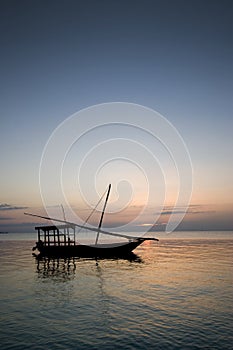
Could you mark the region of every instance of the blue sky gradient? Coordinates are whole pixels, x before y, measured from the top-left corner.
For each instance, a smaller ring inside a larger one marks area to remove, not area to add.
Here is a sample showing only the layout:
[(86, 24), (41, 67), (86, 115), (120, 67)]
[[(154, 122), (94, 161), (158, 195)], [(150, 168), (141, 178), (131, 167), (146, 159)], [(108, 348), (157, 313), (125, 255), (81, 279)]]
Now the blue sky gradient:
[[(167, 118), (177, 129), (186, 143), (192, 160), (194, 172), (194, 187), (192, 204), (206, 206), (207, 215), (205, 219), (195, 214), (195, 220), (203, 223), (202, 228), (217, 228), (233, 229), (232, 216), (233, 171), (232, 156), (233, 143), (232, 132), (233, 128), (232, 105), (232, 64), (233, 58), (232, 35), (233, 3), (229, 0), (207, 0), (104, 1), (63, 1), (59, 0), (39, 1), (13, 0), (0, 2), (0, 43), (1, 47), (0, 64), (0, 125), (1, 169), (0, 178), (1, 192), (0, 203), (23, 207), (41, 207), (41, 202), (38, 183), (38, 169), (43, 148), (53, 130), (69, 116), (79, 110), (96, 104), (115, 101), (129, 102), (144, 105), (157, 111)], [(5, 219), (12, 217), (14, 209), (6, 215), (7, 210), (1, 210), (0, 231), (26, 221), (19, 214), (15, 214), (14, 221)], [(198, 225), (188, 217), (185, 228), (195, 229)], [(19, 208), (15, 212), (22, 214)]]

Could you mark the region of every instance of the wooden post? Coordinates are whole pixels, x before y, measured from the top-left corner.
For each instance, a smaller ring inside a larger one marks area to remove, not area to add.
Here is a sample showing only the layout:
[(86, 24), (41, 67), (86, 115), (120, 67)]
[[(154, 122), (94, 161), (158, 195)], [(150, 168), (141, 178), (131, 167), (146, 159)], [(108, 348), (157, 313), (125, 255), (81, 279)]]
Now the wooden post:
[(64, 244), (66, 247), (66, 227), (64, 230)]
[(53, 235), (54, 241), (54, 245), (56, 245), (56, 239), (55, 230), (53, 230)]
[(60, 241), (59, 230), (57, 228), (56, 232), (57, 230), (58, 243), (59, 247), (60, 245)]

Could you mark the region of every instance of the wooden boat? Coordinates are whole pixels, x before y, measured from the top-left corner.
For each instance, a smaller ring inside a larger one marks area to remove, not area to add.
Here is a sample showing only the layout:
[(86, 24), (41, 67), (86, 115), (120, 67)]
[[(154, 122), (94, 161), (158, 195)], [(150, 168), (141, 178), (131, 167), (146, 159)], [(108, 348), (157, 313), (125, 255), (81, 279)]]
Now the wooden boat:
[[(61, 257), (83, 257), (87, 258), (112, 257), (124, 257), (132, 253), (132, 251), (145, 241), (150, 240), (158, 241), (158, 238), (146, 237), (134, 237), (124, 234), (115, 233), (102, 230), (101, 228), (105, 211), (111, 188), (111, 184), (110, 183), (107, 193), (98, 228), (87, 227), (86, 225), (80, 225), (64, 220), (27, 213), (23, 214), (61, 223), (63, 225), (55, 225), (34, 227), (36, 228), (38, 235), (38, 240), (33, 250), (38, 250), (42, 256)], [(85, 227), (86, 230), (97, 232), (95, 244), (86, 245), (76, 242), (76, 226), (82, 229)], [(98, 243), (99, 235), (102, 234), (109, 235), (126, 239), (129, 241), (123, 242), (110, 243), (108, 244)]]

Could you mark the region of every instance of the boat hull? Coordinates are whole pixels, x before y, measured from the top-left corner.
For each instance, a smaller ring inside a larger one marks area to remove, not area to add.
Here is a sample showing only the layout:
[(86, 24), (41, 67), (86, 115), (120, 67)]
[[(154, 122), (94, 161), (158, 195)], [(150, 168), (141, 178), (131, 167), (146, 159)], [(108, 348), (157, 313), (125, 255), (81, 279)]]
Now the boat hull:
[(138, 246), (144, 242), (144, 238), (139, 238), (139, 239), (126, 243), (105, 247), (101, 247), (100, 245), (96, 246), (85, 245), (81, 244), (75, 245), (57, 246), (59, 245), (48, 246), (38, 245), (33, 249), (38, 249), (42, 256), (59, 257), (79, 257), (90, 258), (113, 257), (117, 257), (126, 256), (132, 253), (132, 251), (138, 247)]

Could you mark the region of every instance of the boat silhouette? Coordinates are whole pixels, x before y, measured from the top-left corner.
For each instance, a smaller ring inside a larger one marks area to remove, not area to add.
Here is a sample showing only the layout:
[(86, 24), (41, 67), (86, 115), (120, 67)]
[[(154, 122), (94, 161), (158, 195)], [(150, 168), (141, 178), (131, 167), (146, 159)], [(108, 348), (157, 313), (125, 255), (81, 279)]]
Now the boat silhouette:
[[(111, 188), (111, 183), (108, 188), (106, 197), (99, 223), (98, 228), (95, 228), (86, 226), (87, 219), (83, 226), (69, 221), (28, 213), (23, 214), (53, 221), (60, 223), (58, 225), (40, 226), (35, 227), (38, 234), (38, 239), (33, 250), (38, 250), (41, 256), (62, 257), (72, 257), (95, 258), (99, 258), (104, 257), (108, 258), (115, 257), (126, 257), (132, 253), (132, 251), (145, 241), (148, 240), (158, 241), (158, 238), (132, 236), (124, 234), (109, 232), (101, 229), (102, 224), (105, 211)], [(76, 240), (76, 229), (77, 227), (81, 229), (85, 228), (87, 230), (98, 233), (96, 235), (95, 244), (82, 244)], [(129, 240), (125, 242), (101, 243), (98, 243), (99, 237), (100, 234), (123, 238)]]

